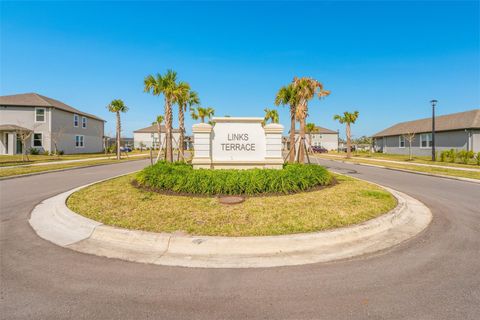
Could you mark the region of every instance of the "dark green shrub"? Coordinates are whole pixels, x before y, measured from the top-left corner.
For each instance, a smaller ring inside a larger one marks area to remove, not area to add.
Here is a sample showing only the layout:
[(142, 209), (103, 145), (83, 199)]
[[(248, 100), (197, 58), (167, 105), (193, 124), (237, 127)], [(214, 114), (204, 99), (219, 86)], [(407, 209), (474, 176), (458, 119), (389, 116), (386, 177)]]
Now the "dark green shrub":
[(40, 149), (33, 148), (29, 149), (29, 153), (32, 155), (39, 155), (40, 151), (38, 150)]
[(480, 153), (479, 151), (476, 155), (476, 159), (477, 165), (479, 165), (480, 167)]
[(475, 152), (471, 151), (462, 150), (458, 152), (458, 156), (460, 159), (462, 163), (467, 164), (470, 162), (468, 161), (474, 157), (474, 153)]
[(443, 150), (440, 154), (440, 160), (441, 162), (445, 162), (446, 160), (449, 156), (449, 151), (447, 150)]
[(457, 151), (453, 149), (450, 149), (449, 154), (450, 162), (455, 163), (456, 161)]
[(286, 164), (282, 170), (271, 169), (227, 170), (194, 169), (191, 165), (181, 162), (172, 163), (160, 162), (152, 166), (147, 167), (137, 174), (136, 179), (138, 185), (160, 191), (172, 191), (178, 193), (213, 195), (252, 195), (266, 193), (282, 193), (287, 194), (307, 190), (317, 186), (324, 186), (330, 184), (332, 180), (331, 174), (323, 167), (316, 165)]

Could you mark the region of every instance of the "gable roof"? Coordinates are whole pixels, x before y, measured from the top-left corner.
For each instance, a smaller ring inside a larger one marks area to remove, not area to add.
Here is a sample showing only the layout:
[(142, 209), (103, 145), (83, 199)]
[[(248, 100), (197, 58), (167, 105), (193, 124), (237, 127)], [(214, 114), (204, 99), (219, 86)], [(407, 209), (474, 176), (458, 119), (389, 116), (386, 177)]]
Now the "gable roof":
[[(317, 126), (315, 126), (316, 130), (315, 132), (312, 132), (312, 134), (338, 134), (338, 132), (333, 130), (328, 129), (323, 127)], [(296, 130), (295, 133), (298, 134), (299, 132), (299, 130)]]
[[(134, 131), (134, 133), (157, 133), (158, 131), (158, 129), (156, 123), (155, 125), (151, 125), (151, 126), (140, 129)], [(166, 129), (165, 125), (161, 125), (161, 132), (164, 133), (166, 132)], [(173, 128), (172, 131), (172, 133), (177, 133), (181, 131), (178, 129)]]
[(35, 93), (26, 93), (24, 94), (18, 94), (14, 95), (0, 96), (0, 105), (13, 106), (45, 107), (49, 107), (89, 117), (95, 119), (99, 120), (104, 121), (104, 120), (94, 115), (87, 113), (83, 112), (64, 103), (60, 101)]
[[(468, 111), (435, 117), (435, 132), (443, 131), (447, 131), (467, 129), (480, 128), (480, 108)], [(399, 135), (409, 133), (417, 133), (432, 132), (432, 118), (426, 118), (417, 120), (404, 122), (396, 124), (388, 128), (373, 135), (373, 137), (378, 137)]]

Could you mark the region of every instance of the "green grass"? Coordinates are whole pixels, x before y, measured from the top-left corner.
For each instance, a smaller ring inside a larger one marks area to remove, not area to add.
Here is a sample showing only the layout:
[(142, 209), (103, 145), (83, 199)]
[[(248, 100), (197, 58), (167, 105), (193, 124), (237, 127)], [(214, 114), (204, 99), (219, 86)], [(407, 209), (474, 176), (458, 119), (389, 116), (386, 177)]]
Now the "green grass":
[[(438, 161), (432, 161), (430, 156), (413, 156), (411, 161), (408, 155), (392, 154), (379, 153), (363, 152), (352, 152), (352, 157), (355, 158), (359, 157), (362, 158), (367, 158), (383, 160), (399, 161), (403, 161), (407, 163), (417, 163), (431, 165), (436, 165), (454, 167), (458, 167), (480, 169), (480, 166), (477, 164), (476, 159), (470, 159), (467, 164), (461, 163), (461, 160), (458, 156), (455, 162), (445, 161), (440, 161), (440, 153), (438, 153)], [(346, 156), (346, 152), (341, 152), (339, 153), (330, 151), (328, 154), (342, 156)]]
[(137, 174), (136, 179), (140, 186), (159, 191), (168, 191), (178, 193), (216, 195), (220, 194), (231, 195), (238, 195), (242, 194), (251, 195), (269, 193), (290, 193), (304, 191), (316, 187), (329, 185), (332, 180), (330, 173), (323, 167), (315, 165), (287, 164), (281, 170), (273, 169), (227, 170), (193, 169), (192, 165), (180, 162), (172, 163), (160, 162), (155, 165), (147, 167)]
[(473, 179), (480, 179), (480, 171), (470, 171), (456, 170), (453, 168), (444, 168), (421, 166), (410, 165), (407, 163), (403, 164), (384, 162), (374, 161), (370, 161), (367, 159), (363, 159), (356, 157), (349, 159), (344, 157), (340, 158), (324, 156), (319, 155), (321, 156), (317, 156), (324, 159), (336, 159), (344, 161), (365, 164), (370, 164), (379, 166), (383, 166), (388, 168), (397, 169), (407, 170), (417, 172), (456, 177), (468, 178)]
[(193, 197), (168, 195), (139, 190), (130, 184), (136, 175), (129, 175), (90, 186), (71, 195), (67, 201), (68, 208), (82, 215), (105, 224), (123, 228), (157, 232), (172, 232), (179, 231), (194, 235), (245, 236), (258, 236), (288, 234), (321, 231), (360, 223), (378, 216), (394, 208), (397, 200), (389, 193), (379, 187), (363, 181), (339, 175), (335, 177), (338, 183), (330, 187), (314, 191), (295, 194), (247, 198), (243, 203), (235, 205), (221, 205), (216, 197)]
[[(74, 163), (56, 164), (37, 166), (30, 166), (10, 168), (8, 167), (0, 168), (0, 178), (8, 177), (27, 174), (52, 171), (56, 170), (74, 168), (78, 168), (95, 165), (112, 164), (120, 162), (112, 158), (111, 159), (95, 160), (79, 162)], [(143, 159), (146, 157), (135, 157), (131, 158), (122, 158), (121, 162), (137, 160)]]
[[(22, 155), (0, 155), (0, 167), (4, 167), (13, 166), (33, 164), (40, 163), (61, 161), (68, 160), (75, 160), (91, 158), (105, 157), (109, 157), (114, 158), (116, 154), (94, 153), (87, 153), (85, 154), (74, 154), (54, 156), (55, 155), (28, 155), (29, 161), (22, 161)], [(148, 152), (135, 150), (129, 153), (129, 155), (140, 154), (144, 153), (148, 155)], [(121, 155), (124, 157), (124, 154)], [(154, 153), (156, 154), (156, 150)]]

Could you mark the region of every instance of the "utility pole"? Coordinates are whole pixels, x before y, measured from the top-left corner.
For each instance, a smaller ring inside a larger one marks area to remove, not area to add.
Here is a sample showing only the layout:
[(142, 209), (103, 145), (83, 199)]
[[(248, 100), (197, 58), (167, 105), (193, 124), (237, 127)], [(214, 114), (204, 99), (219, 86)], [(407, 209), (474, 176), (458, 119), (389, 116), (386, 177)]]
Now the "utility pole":
[(435, 107), (438, 101), (434, 99), (430, 101), (430, 102), (432, 106), (432, 161), (436, 161), (435, 142)]

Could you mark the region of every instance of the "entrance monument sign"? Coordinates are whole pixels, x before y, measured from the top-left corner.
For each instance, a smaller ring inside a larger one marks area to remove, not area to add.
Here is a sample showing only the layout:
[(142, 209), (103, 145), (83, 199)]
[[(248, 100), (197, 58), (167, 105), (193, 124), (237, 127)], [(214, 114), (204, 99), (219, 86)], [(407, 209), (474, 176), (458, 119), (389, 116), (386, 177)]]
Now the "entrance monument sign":
[(213, 117), (214, 126), (203, 123), (193, 125), (192, 129), (194, 137), (194, 156), (192, 162), (194, 168), (229, 169), (234, 168), (240, 169), (261, 168), (274, 168), (281, 169), (283, 165), (282, 150), (282, 140), (283, 126), (279, 124), (269, 124), (262, 126), (263, 118), (223, 117)]

